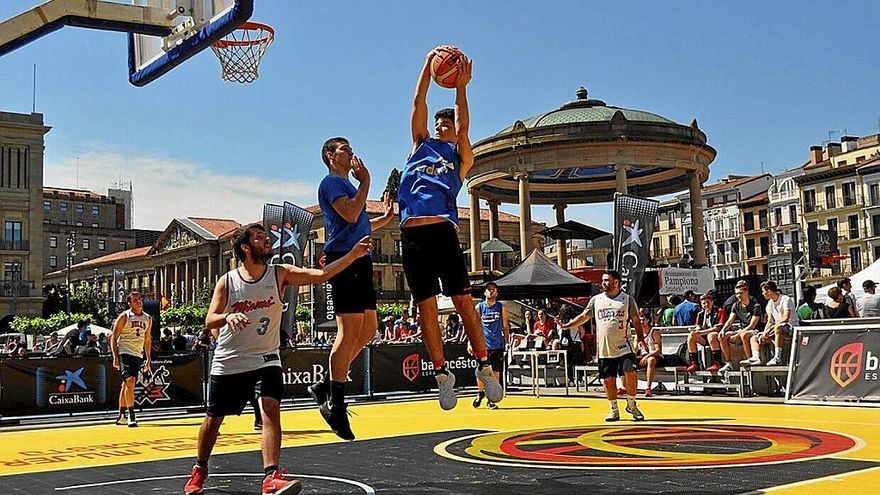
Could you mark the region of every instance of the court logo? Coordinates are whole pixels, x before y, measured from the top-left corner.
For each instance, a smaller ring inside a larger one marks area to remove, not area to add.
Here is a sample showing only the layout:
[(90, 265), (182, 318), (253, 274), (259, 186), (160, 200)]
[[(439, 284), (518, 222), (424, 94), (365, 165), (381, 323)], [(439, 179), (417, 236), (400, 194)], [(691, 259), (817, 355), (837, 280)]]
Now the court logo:
[(404, 358), (402, 365), (402, 373), (405, 378), (411, 382), (415, 381), (421, 375), (421, 357), (417, 352)]
[(831, 359), (830, 369), (830, 373), (835, 382), (841, 387), (844, 388), (853, 383), (861, 373), (862, 369), (862, 359), (864, 348), (863, 343), (855, 342), (840, 347), (833, 355)]
[(153, 405), (159, 402), (172, 400), (168, 393), (171, 382), (169, 378), (171, 373), (164, 365), (161, 365), (150, 374), (146, 374), (142, 369), (139, 373), (138, 379), (135, 385), (135, 400), (138, 405), (142, 405), (146, 404)]
[(710, 469), (802, 461), (835, 455), (853, 448), (858, 444), (855, 439), (840, 434), (802, 429), (740, 425), (666, 424), (660, 425), (579, 427), (566, 429), (531, 430), (478, 434), (444, 442), (433, 449), (440, 455), (460, 461), (492, 465), (556, 469), (611, 470), (651, 469)]

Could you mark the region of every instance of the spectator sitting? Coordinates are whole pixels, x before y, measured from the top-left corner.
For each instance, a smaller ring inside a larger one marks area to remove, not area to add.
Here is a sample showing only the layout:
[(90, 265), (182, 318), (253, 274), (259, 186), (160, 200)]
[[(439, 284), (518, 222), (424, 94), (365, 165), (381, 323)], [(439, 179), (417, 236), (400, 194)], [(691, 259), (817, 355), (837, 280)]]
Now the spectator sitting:
[(109, 343), (106, 334), (102, 331), (98, 336), (97, 343), (98, 349), (100, 354), (107, 354), (110, 352), (109, 347)]
[(559, 349), (559, 337), (556, 331), (556, 324), (554, 318), (548, 315), (545, 310), (542, 309), (537, 312), (538, 318), (534, 325), (534, 334), (537, 335), (539, 331), (545, 340), (545, 348), (550, 349)]
[(696, 316), (699, 311), (699, 306), (694, 302), (695, 298), (695, 292), (688, 290), (684, 295), (684, 300), (673, 309), (673, 326), (685, 326), (689, 327), (694, 325), (696, 320)]
[(179, 329), (175, 331), (175, 335), (172, 341), (172, 347), (175, 352), (185, 352), (187, 349), (188, 340), (182, 333)]
[(97, 343), (97, 338), (91, 339), (84, 345), (80, 346), (77, 350), (77, 355), (82, 356), (97, 356), (100, 354)]
[(44, 352), (48, 354), (53, 352), (60, 347), (61, 343), (57, 332), (53, 332), (50, 336), (48, 340), (44, 344)]
[(855, 317), (859, 317), (861, 315), (857, 310), (857, 305), (855, 297), (852, 291), (852, 287), (851, 278), (845, 277), (837, 282), (837, 285), (841, 290), (845, 299), (849, 306), (851, 314)]
[(829, 301), (825, 305), (825, 313), (829, 319), (840, 319), (856, 317), (855, 308), (853, 308), (847, 300), (840, 287), (832, 287), (828, 292)]
[[(749, 295), (748, 283), (741, 279), (735, 286), (735, 300), (730, 306), (727, 319), (719, 334), (722, 353), (725, 362), (732, 362), (730, 344), (742, 344), (746, 359), (740, 363), (749, 363), (752, 357), (750, 341), (752, 336), (759, 330), (763, 311), (757, 300)], [(734, 323), (739, 324), (739, 329), (735, 331), (730, 331)]]
[(57, 356), (71, 356), (75, 354), (76, 349), (79, 345), (79, 328), (73, 328), (67, 332), (59, 345), (50, 355)]
[(173, 345), (173, 336), (171, 331), (168, 327), (163, 330), (163, 336), (160, 341), (159, 346), (160, 353), (167, 354), (173, 353), (174, 350)]
[(669, 300), (669, 306), (664, 309), (661, 314), (660, 321), (660, 326), (664, 327), (668, 327), (673, 326), (673, 318), (675, 307), (682, 303), (682, 298), (674, 294)]
[(865, 290), (865, 294), (857, 300), (857, 312), (862, 317), (871, 317), (875, 318), (880, 317), (880, 295), (876, 294), (876, 283), (871, 280), (866, 280), (863, 284), (863, 289)]
[(712, 356), (712, 364), (706, 370), (713, 373), (728, 371), (733, 364), (727, 360), (722, 368), (722, 356), (719, 335), (721, 329), (726, 320), (726, 316), (723, 308), (716, 308), (711, 295), (704, 294), (699, 298), (702, 310), (697, 315), (694, 327), (688, 335), (687, 342), (690, 363), (686, 371), (692, 373), (699, 370), (698, 354), (697, 349), (699, 345), (709, 345)]
[(444, 341), (451, 343), (458, 343), (466, 340), (466, 336), (463, 325), (458, 314), (453, 312), (447, 316), (445, 326), (445, 336)]
[(81, 320), (77, 323), (79, 345), (85, 345), (89, 342), (89, 338), (92, 334), (90, 325), (90, 321), (85, 319)]
[(190, 350), (194, 347), (196, 336), (194, 332), (194, 329), (190, 327), (186, 331), (185, 336), (187, 340), (186, 349)]
[(213, 350), (214, 346), (214, 341), (213, 336), (210, 330), (204, 327), (201, 331), (199, 336), (195, 342), (194, 346), (194, 350), (200, 351), (204, 351)]
[(410, 333), (409, 329), (412, 323), (408, 310), (404, 309), (400, 318), (394, 322), (390, 338), (388, 340), (392, 342), (402, 342), (404, 336)]
[(510, 348), (515, 349), (519, 347), (521, 343), (526, 337), (530, 333), (533, 322), (534, 321), (530, 310), (526, 310), (523, 315), (523, 323), (519, 326), (511, 326), (510, 331)]
[(824, 305), (815, 301), (817, 293), (816, 288), (809, 285), (804, 291), (804, 299), (801, 305), (797, 309), (798, 316), (800, 320), (810, 320), (825, 319), (826, 315)]
[(791, 336), (793, 332), (792, 324), (797, 322), (797, 315), (794, 300), (788, 295), (780, 294), (775, 282), (768, 280), (761, 284), (762, 294), (768, 302), (766, 307), (767, 323), (764, 332), (754, 335), (751, 340), (752, 353), (753, 357), (760, 356), (760, 345), (772, 342), (775, 343), (773, 358), (766, 363), (769, 366), (778, 366), (782, 364), (782, 350), (783, 340), (786, 335)]
[(657, 366), (678, 366), (682, 364), (681, 359), (677, 354), (672, 354), (668, 355), (662, 354), (662, 336), (660, 331), (656, 328), (654, 328), (648, 310), (642, 307), (639, 311), (639, 317), (643, 326), (646, 330), (645, 337), (645, 347), (640, 347), (639, 366), (646, 368), (646, 380), (645, 397), (651, 397), (653, 393), (652, 385)]

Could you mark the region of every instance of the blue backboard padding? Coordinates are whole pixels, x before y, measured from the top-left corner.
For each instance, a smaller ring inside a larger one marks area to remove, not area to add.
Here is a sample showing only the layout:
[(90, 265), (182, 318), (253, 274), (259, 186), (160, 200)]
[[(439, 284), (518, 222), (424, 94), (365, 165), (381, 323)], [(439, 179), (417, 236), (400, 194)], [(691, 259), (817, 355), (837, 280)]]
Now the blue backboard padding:
[(128, 37), (129, 49), (129, 80), (133, 85), (141, 87), (155, 80), (201, 51), (209, 47), (237, 28), (240, 24), (248, 20), (252, 16), (254, 0), (235, 0), (233, 8), (216, 21), (205, 26), (197, 33), (155, 60), (140, 70), (136, 70), (134, 34), (129, 33)]

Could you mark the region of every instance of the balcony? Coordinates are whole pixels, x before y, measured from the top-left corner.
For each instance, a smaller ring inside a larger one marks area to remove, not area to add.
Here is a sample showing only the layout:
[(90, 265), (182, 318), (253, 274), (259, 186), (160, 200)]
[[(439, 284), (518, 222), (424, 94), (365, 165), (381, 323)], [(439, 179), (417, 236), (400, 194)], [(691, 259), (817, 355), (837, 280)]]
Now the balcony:
[(797, 189), (792, 189), (786, 192), (778, 193), (771, 193), (768, 195), (770, 203), (774, 203), (779, 202), (790, 200), (795, 200), (799, 197)]
[(34, 281), (22, 280), (21, 281), (8, 279), (0, 280), (0, 298), (17, 298), (38, 297), (39, 295)]
[(655, 260), (659, 260), (664, 259), (673, 258), (677, 259), (681, 257), (681, 250), (678, 248), (668, 248), (670, 249), (652, 250), (652, 255)]
[(29, 240), (4, 240), (0, 242), (0, 250), (5, 251), (29, 252)]
[(374, 252), (372, 253), (371, 254), (371, 258), (373, 263), (388, 263), (389, 256), (379, 253)]
[(405, 301), (410, 299), (410, 293), (407, 291), (402, 291), (382, 290), (380, 289), (376, 291), (377, 295), (377, 300), (388, 301)]
[(729, 230), (714, 231), (712, 234), (712, 240), (718, 240), (735, 238), (739, 237), (739, 231), (735, 229), (727, 229)]

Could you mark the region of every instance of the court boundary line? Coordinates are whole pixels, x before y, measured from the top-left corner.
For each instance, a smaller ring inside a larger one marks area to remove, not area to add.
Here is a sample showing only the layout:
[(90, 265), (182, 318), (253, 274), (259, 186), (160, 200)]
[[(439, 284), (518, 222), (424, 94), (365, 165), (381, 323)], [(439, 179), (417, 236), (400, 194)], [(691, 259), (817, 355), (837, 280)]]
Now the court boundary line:
[[(179, 479), (187, 479), (190, 475), (170, 475), (168, 476), (140, 478), (121, 480), (113, 480), (104, 482), (75, 485), (54, 488), (55, 492), (72, 490), (76, 489), (128, 484), (162, 480)], [(376, 491), (373, 487), (359, 481), (342, 478), (318, 475), (309, 475), (294, 473), (286, 473), (286, 477), (302, 478), (309, 479), (316, 479), (347, 484), (360, 488), (368, 495), (375, 495)], [(265, 473), (215, 473), (215, 476), (240, 477), (266, 477)]]

